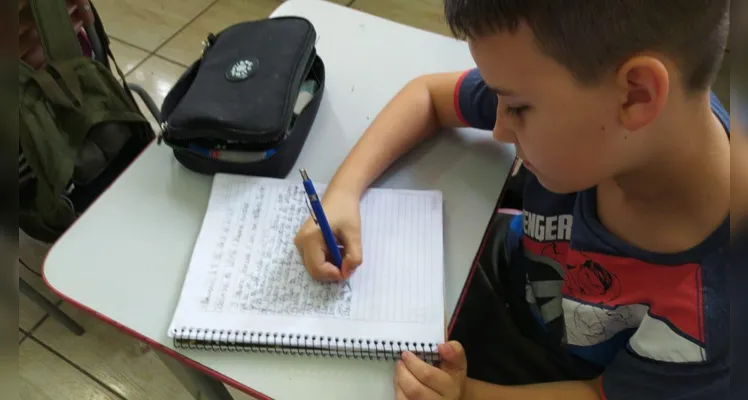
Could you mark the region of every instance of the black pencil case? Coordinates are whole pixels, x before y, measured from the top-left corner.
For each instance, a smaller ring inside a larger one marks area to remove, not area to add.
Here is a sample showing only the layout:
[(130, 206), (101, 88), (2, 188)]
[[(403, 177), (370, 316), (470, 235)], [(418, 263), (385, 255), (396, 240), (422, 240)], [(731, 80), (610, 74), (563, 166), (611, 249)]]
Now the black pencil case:
[(171, 146), (176, 159), (187, 168), (200, 173), (213, 174), (219, 172), (274, 177), (284, 177), (289, 173), (304, 145), (317, 113), (324, 90), (325, 76), (324, 62), (315, 52), (316, 32), (309, 20), (298, 17), (278, 17), (235, 24), (214, 35), (210, 34), (205, 42), (202, 56), (186, 70), (166, 96), (162, 106), (159, 142)]

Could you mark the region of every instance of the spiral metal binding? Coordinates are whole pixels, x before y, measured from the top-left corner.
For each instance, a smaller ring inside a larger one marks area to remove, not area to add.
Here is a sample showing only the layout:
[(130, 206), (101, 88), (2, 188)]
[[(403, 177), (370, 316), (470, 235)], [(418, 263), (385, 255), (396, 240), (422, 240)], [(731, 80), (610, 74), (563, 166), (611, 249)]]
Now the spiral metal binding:
[(241, 331), (187, 328), (173, 330), (173, 343), (175, 348), (184, 348), (194, 350), (207, 350), (216, 351), (268, 353), (297, 356), (320, 357), (328, 357), (393, 361), (399, 359), (403, 351), (409, 351), (428, 363), (437, 364), (439, 360), (437, 344), (365, 339), (334, 338), (328, 336), (306, 335), (269, 332)]

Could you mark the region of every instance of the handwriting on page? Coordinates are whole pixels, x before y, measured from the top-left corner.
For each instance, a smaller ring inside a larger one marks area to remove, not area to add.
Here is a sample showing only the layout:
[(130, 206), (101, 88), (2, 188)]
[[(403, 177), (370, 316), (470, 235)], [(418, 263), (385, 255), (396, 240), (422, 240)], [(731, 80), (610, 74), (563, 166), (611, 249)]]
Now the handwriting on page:
[[(210, 266), (200, 285), (202, 293), (200, 307), (206, 312), (298, 316), (323, 316), (347, 319), (412, 323), (443, 321), (443, 274), (441, 196), (432, 192), (370, 190), (361, 198), (362, 236), (364, 261), (350, 280), (352, 292), (344, 284), (315, 282), (308, 274), (293, 243), (293, 239), (299, 227), (309, 216), (305, 193), (301, 185), (282, 181), (223, 177), (221, 183), (214, 188), (214, 200), (208, 210), (210, 241)], [(321, 195), (325, 188), (319, 184), (318, 190)]]
[(290, 185), (286, 183), (267, 183), (235, 182), (221, 189), (224, 196), (213, 211), (223, 213), (222, 223), (218, 234), (204, 294), (201, 304), (204, 310), (212, 312), (243, 312), (282, 315), (325, 315), (345, 318), (351, 315), (351, 293), (343, 284), (315, 282), (311, 279), (300, 260), (293, 242), (295, 234), (300, 226), (309, 215), (305, 201), (305, 194), (300, 185)]

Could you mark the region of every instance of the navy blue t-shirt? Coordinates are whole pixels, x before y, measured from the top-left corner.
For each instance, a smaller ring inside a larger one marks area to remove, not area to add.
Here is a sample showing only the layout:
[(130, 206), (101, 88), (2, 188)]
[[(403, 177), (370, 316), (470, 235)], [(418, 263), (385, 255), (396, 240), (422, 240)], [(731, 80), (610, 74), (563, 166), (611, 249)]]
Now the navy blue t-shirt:
[[(600, 367), (603, 397), (611, 400), (626, 399), (717, 399), (726, 397), (729, 383), (729, 304), (726, 280), (730, 234), (729, 218), (697, 247), (675, 254), (657, 254), (634, 247), (609, 232), (602, 224), (597, 215), (595, 188), (572, 194), (557, 194), (546, 190), (528, 170), (523, 195), (523, 212), (514, 219), (507, 239), (513, 255), (511, 268), (522, 268), (525, 276), (527, 300), (538, 321), (555, 341), (575, 355)], [(458, 116), (469, 126), (481, 129), (492, 129), (496, 121), (498, 97), (486, 86), (477, 68), (464, 72), (455, 90), (455, 105)], [(729, 135), (729, 115), (712, 93), (712, 109)]]

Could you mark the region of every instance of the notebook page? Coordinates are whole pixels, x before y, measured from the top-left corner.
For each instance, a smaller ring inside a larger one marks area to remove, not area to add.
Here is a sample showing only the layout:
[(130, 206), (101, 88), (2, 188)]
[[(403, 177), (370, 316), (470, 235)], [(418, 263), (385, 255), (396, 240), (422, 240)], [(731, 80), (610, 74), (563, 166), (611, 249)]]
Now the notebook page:
[(441, 197), (436, 193), (408, 191), (374, 190), (369, 191), (362, 199), (361, 209), (364, 261), (358, 269), (351, 282), (352, 289), (355, 293), (352, 304), (352, 313), (357, 319), (396, 322), (423, 323), (444, 318), (443, 307), (434, 307), (443, 301), (443, 258)]
[[(364, 262), (350, 280), (351, 291), (344, 284), (313, 281), (306, 271), (293, 243), (293, 238), (299, 227), (309, 216), (304, 189), (300, 184), (283, 180), (218, 174), (215, 178), (210, 200), (171, 328), (196, 328), (235, 331), (254, 331), (399, 341), (440, 342), (444, 336), (443, 263), (441, 194), (437, 192), (370, 189), (361, 199), (362, 235)], [(320, 196), (324, 191), (325, 185), (316, 184)]]

